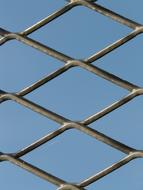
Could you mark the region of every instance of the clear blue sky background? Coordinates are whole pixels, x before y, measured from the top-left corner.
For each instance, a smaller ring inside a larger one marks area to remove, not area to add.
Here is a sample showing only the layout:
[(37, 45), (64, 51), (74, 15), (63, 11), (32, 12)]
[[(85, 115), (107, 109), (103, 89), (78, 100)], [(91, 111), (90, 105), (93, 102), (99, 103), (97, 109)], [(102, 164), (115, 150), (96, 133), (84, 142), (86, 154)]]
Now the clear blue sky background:
[[(77, 120), (82, 120), (95, 113), (127, 94), (128, 92), (80, 68), (73, 68), (64, 74), (48, 83), (25, 97), (49, 109), (70, 119)], [(106, 167), (123, 158), (124, 154), (86, 135), (74, 130), (67, 132), (23, 157), (23, 159), (59, 177), (71, 182), (78, 182), (98, 172)], [(128, 28), (86, 8), (82, 7), (78, 7), (73, 9), (65, 15), (59, 18), (41, 29), (30, 35), (30, 37), (75, 58), (82, 59), (87, 57), (98, 51), (116, 40), (128, 34), (132, 30)], [(0, 89), (10, 92), (16, 92), (38, 80), (63, 65), (63, 63), (17, 41), (11, 41), (0, 47)], [(28, 145), (43, 136), (59, 127), (56, 123), (11, 101), (8, 101), (0, 105), (0, 151), (5, 152), (14, 152)], [(137, 97), (131, 102), (113, 112), (90, 126), (128, 145), (139, 149), (143, 149), (143, 143), (142, 139), (143, 129), (143, 97)], [(52, 13), (65, 4), (65, 0), (48, 0), (38, 1), (0, 0), (1, 9), (0, 14), (0, 25), (5, 29), (16, 32), (22, 31), (43, 18)], [(142, 63), (143, 57), (142, 48), (143, 36), (141, 35), (94, 63), (94, 64), (138, 85), (142, 86), (143, 82), (143, 67)], [(143, 188), (143, 159), (137, 159), (125, 166), (86, 188), (90, 190), (119, 190), (123, 189), (138, 190)], [(38, 189), (45, 190), (55, 190), (56, 187), (37, 177), (7, 162), (0, 164), (0, 183), (1, 189), (30, 190)], [(127, 0), (114, 1), (103, 0), (99, 0), (98, 3), (140, 23), (143, 23), (143, 15), (142, 10), (143, 4), (142, 0), (133, 1)]]

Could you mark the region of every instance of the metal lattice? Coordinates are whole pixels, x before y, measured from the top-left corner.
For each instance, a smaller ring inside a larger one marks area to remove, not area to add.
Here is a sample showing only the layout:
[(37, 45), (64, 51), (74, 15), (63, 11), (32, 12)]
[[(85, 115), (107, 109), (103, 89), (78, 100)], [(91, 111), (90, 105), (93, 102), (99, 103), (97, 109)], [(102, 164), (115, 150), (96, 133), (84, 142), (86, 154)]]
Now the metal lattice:
[[(135, 97), (143, 94), (143, 88), (131, 83), (93, 65), (93, 62), (114, 50), (120, 46), (126, 43), (137, 36), (143, 32), (143, 26), (136, 22), (122, 16), (95, 3), (95, 0), (70, 0), (64, 7), (45, 18), (39, 22), (28, 28), (24, 31), (19, 33), (13, 33), (0, 28), (0, 45), (2, 45), (8, 41), (14, 39), (34, 48), (63, 62), (64, 66), (45, 77), (33, 84), (16, 93), (11, 93), (0, 90), (0, 103), (9, 100), (14, 101), (56, 122), (62, 126), (53, 132), (47, 135), (16, 153), (10, 154), (0, 153), (0, 161), (8, 161), (44, 179), (58, 187), (61, 190), (77, 190), (86, 188), (89, 185), (95, 182), (101, 178), (116, 170), (129, 162), (134, 159), (138, 158), (143, 157), (143, 150), (137, 150), (107, 136), (88, 126), (90, 124), (101, 118), (107, 114), (120, 107), (130, 101)], [(70, 129), (74, 129), (84, 133), (104, 143), (126, 154), (124, 158), (116, 163), (94, 175), (76, 184), (72, 184), (49, 173), (40, 169), (35, 166), (28, 163), (21, 159), (22, 156), (27, 154), (45, 143), (58, 136)], [(121, 87), (129, 91), (127, 95), (118, 101), (110, 105), (99, 112), (80, 122), (72, 121), (65, 117), (51, 111), (23, 97), (32, 92), (41, 86), (67, 71), (73, 67), (80, 67)], [(64, 14), (72, 9), (77, 6), (84, 6), (90, 9), (114, 20), (134, 30), (126, 36), (122, 38), (105, 48), (84, 60), (76, 60), (73, 58), (55, 50), (43, 44), (28, 37), (28, 35), (39, 29), (50, 22)]]

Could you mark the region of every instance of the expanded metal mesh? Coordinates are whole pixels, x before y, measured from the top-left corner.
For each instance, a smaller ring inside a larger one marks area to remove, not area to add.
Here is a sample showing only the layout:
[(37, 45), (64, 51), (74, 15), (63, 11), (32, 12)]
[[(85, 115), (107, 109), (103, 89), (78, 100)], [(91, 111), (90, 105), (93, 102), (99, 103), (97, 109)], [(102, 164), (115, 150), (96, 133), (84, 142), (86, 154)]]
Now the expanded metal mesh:
[[(56, 122), (61, 125), (61, 127), (21, 150), (15, 153), (9, 154), (4, 153), (0, 152), (0, 161), (8, 161), (44, 179), (53, 184), (58, 188), (62, 190), (80, 190), (84, 189), (89, 185), (93, 183), (117, 169), (128, 163), (132, 160), (138, 158), (143, 157), (143, 150), (137, 150), (124, 144), (101, 133), (94, 129), (87, 126), (92, 123), (106, 115), (130, 101), (135, 97), (143, 94), (143, 88), (136, 85), (120, 78), (106, 71), (101, 69), (94, 65), (92, 63), (107, 54), (134, 38), (143, 32), (143, 26), (135, 21), (131, 20), (120, 15), (95, 3), (95, 0), (71, 0), (66, 3), (64, 7), (45, 18), (22, 32), (18, 33), (12, 33), (0, 27), (0, 45), (2, 45), (8, 41), (14, 39), (34, 48), (63, 62), (64, 66), (57, 70), (53, 72), (44, 78), (16, 93), (11, 93), (0, 90), (0, 104), (8, 100), (14, 101)], [(74, 67), (80, 67), (88, 71), (93, 73), (99, 77), (103, 78), (129, 91), (129, 92), (126, 96), (110, 105), (97, 113), (80, 122), (72, 121), (37, 104), (23, 97), (32, 92), (41, 86), (54, 79), (68, 70)], [(72, 184), (60, 178), (40, 169), (33, 165), (28, 163), (21, 159), (21, 157), (27, 154), (35, 149), (60, 135), (66, 131), (72, 129), (74, 129), (84, 133), (126, 154), (124, 158), (116, 163), (94, 175), (76, 184)], [(105, 48), (84, 60), (77, 60), (45, 45), (28, 37), (28, 35), (39, 29), (72, 9), (77, 6), (84, 6), (90, 9), (114, 20), (132, 29), (132, 32)]]

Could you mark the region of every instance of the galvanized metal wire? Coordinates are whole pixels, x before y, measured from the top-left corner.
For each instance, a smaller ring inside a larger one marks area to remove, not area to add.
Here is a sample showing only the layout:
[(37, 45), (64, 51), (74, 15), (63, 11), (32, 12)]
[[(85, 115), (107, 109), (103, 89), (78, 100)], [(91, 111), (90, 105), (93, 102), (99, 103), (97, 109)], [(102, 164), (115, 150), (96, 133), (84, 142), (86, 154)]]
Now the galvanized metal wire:
[[(130, 162), (131, 160), (143, 157), (143, 150), (138, 150), (128, 146), (88, 126), (90, 124), (101, 118), (107, 114), (118, 108), (122, 106), (136, 97), (143, 94), (143, 88), (135, 84), (131, 83), (112, 74), (92, 64), (95, 61), (101, 58), (107, 54), (131, 40), (143, 32), (143, 25), (127, 18), (101, 6), (95, 3), (95, 0), (69, 0), (61, 9), (57, 11), (30, 27), (19, 33), (14, 33), (6, 30), (0, 27), (0, 45), (4, 44), (10, 40), (16, 40), (34, 48), (41, 52), (53, 57), (58, 60), (62, 61), (65, 64), (60, 68), (55, 71), (31, 85), (18, 92), (14, 93), (6, 92), (0, 89), (0, 103), (10, 100), (22, 105), (56, 122), (62, 126), (50, 134), (49, 134), (19, 151), (15, 153), (0, 153), (0, 161), (8, 161), (34, 174), (55, 185), (58, 189), (63, 190), (80, 190), (84, 189), (89, 185), (93, 183), (121, 167)], [(94, 175), (75, 184), (66, 181), (60, 178), (40, 169), (33, 165), (28, 163), (21, 159), (21, 157), (27, 154), (45, 143), (58, 136), (70, 129), (74, 129), (84, 133), (116, 149), (126, 154), (126, 155), (123, 159)], [(25, 98), (24, 96), (32, 92), (41, 86), (56, 78), (56, 77), (73, 68), (74, 67), (80, 67), (88, 71), (93, 73), (99, 77), (103, 78), (107, 80), (116, 85), (121, 87), (129, 92), (126, 96), (110, 105), (97, 113), (94, 114), (84, 120), (79, 122), (73, 121), (65, 117), (43, 107)], [(49, 47), (27, 36), (40, 28), (41, 28), (72, 9), (77, 6), (84, 6), (90, 9), (114, 20), (132, 29), (132, 32), (89, 57), (83, 60), (77, 60), (67, 55)]]

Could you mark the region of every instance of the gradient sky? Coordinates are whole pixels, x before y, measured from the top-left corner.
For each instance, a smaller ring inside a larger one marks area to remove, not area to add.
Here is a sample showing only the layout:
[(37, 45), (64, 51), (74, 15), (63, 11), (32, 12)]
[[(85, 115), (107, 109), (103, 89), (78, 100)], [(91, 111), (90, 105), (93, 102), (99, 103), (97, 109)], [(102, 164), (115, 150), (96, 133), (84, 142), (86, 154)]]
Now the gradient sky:
[[(119, 99), (129, 92), (119, 87), (80, 68), (72, 68), (72, 69), (26, 96), (26, 98), (70, 119), (80, 121), (97, 112)], [(65, 133), (30, 153), (22, 158), (23, 159), (42, 169), (70, 182), (78, 182), (94, 174), (116, 162), (126, 155), (86, 135), (75, 130), (72, 130)], [(86, 58), (120, 38), (128, 34), (131, 29), (105, 17), (84, 7), (76, 7), (64, 15), (30, 35), (30, 37), (66, 54), (78, 59)], [(16, 92), (31, 84), (50, 73), (63, 66), (63, 63), (17, 41), (13, 40), (6, 43), (0, 49), (0, 89), (10, 92)], [(0, 105), (0, 152), (15, 152), (31, 143), (59, 127), (56, 123), (26, 108), (11, 101), (7, 101)], [(141, 95), (122, 107), (90, 125), (90, 126), (107, 135), (137, 149), (143, 149), (142, 135), (143, 133), (143, 98)], [(11, 1), (7, 0), (0, 0), (1, 4), (0, 19), (0, 26), (10, 31), (16, 32), (20, 32), (60, 8), (65, 4), (64, 0), (23, 1), (15, 0)], [(143, 58), (142, 48), (143, 36), (142, 34), (123, 46), (95, 62), (94, 64), (120, 77), (138, 85), (143, 87), (143, 66), (142, 62)], [(143, 159), (136, 159), (125, 166), (91, 185), (85, 189), (94, 190), (114, 190), (129, 189), (131, 190), (143, 188)], [(30, 190), (55, 190), (56, 187), (37, 177), (7, 162), (0, 163), (0, 179), (1, 189)], [(143, 23), (143, 16), (142, 12), (143, 0), (132, 1), (128, 0), (113, 1), (103, 0), (99, 0), (98, 3), (123, 15), (140, 23)]]

